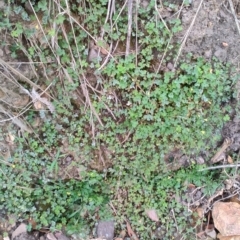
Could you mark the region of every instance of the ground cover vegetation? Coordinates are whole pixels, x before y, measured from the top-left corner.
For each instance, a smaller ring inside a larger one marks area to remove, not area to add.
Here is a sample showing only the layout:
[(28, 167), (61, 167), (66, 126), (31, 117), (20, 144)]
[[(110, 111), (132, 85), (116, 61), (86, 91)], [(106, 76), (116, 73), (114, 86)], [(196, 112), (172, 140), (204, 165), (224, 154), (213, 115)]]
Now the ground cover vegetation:
[[(194, 237), (194, 230), (186, 221), (191, 219), (191, 212), (176, 199), (186, 190), (188, 182), (205, 188), (206, 194), (211, 194), (221, 183), (221, 178), (212, 182), (214, 175), (208, 172), (198, 172), (199, 167), (193, 159), (203, 151), (210, 151), (221, 137), (220, 131), (224, 123), (230, 119), (232, 109), (228, 103), (234, 99), (234, 90), (235, 76), (231, 67), (216, 60), (207, 61), (189, 54), (175, 64), (175, 59), (178, 52), (178, 42), (174, 37), (177, 32), (181, 31), (181, 23), (177, 15), (167, 20), (161, 19), (158, 11), (162, 4), (152, 1), (145, 6), (139, 3), (132, 6), (132, 23), (131, 26), (125, 1), (96, 1), (23, 1), (8, 1), (5, 11), (0, 13), (0, 31), (10, 34), (15, 40), (15, 44), (11, 46), (12, 56), (16, 58), (23, 53), (35, 67), (37, 75), (32, 81), (46, 91), (48, 108), (37, 108), (35, 103), (23, 114), (25, 122), (33, 127), (33, 131), (21, 133), (14, 141), (15, 147), (14, 152), (9, 158), (1, 160), (0, 178), (1, 182), (0, 195), (1, 211), (17, 213), (20, 219), (34, 219), (38, 228), (48, 227), (53, 230), (65, 227), (69, 233), (76, 233), (85, 240), (90, 234), (97, 219), (114, 219), (118, 230), (123, 229), (127, 219), (140, 239), (173, 239), (178, 236)], [(172, 172), (169, 167), (176, 159), (166, 159), (166, 155), (175, 148), (190, 157), (191, 167)], [(156, 223), (150, 220), (145, 213), (146, 209), (156, 209), (160, 220)], [(73, 167), (79, 171), (77, 175), (67, 172), (62, 163), (67, 158), (71, 160), (68, 168)], [(29, 83), (21, 81), (22, 87), (31, 91)], [(18, 22), (11, 22), (12, 15), (17, 16)], [(39, 125), (35, 129), (36, 119), (40, 119)], [(26, 10), (27, 3), (31, 11)], [(16, 136), (14, 127), (11, 131)], [(173, 4), (169, 8), (176, 9)]]

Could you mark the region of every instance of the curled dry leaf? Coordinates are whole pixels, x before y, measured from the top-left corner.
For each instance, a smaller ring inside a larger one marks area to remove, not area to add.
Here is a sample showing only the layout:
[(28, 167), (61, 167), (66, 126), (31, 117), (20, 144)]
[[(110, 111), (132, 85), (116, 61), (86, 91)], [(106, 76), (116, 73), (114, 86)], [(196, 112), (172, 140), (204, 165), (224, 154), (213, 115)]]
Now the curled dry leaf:
[(96, 44), (98, 44), (96, 45), (100, 48), (100, 52), (104, 55), (107, 55), (109, 51), (110, 47), (104, 40), (98, 39)]
[(147, 216), (153, 221), (158, 222), (159, 222), (159, 218), (156, 211), (157, 210), (151, 209), (147, 210), (146, 211)]
[(131, 227), (131, 226), (127, 220), (126, 222), (127, 226), (127, 230), (128, 234), (131, 239), (132, 240), (139, 240), (137, 236), (133, 231)]
[(227, 42), (222, 42), (222, 46), (224, 47), (228, 47), (229, 46)]
[(47, 98), (41, 97), (41, 95), (37, 93), (35, 89), (33, 87), (31, 94), (32, 100), (36, 109), (38, 109), (38, 110), (43, 108), (42, 103), (45, 104), (52, 114), (55, 110), (55, 107), (53, 105)]
[(122, 230), (119, 235), (120, 240), (121, 239), (124, 239), (126, 235), (126, 231), (124, 230)]
[(202, 207), (198, 207), (196, 210), (196, 211), (198, 215), (198, 217), (202, 219), (204, 216), (204, 209)]
[(33, 103), (36, 110), (39, 110), (43, 109), (43, 105), (40, 101), (36, 101)]
[(233, 158), (232, 160), (231, 156), (228, 155), (228, 156), (227, 160), (229, 164), (232, 164), (233, 162)]
[(6, 137), (6, 142), (8, 142), (8, 144), (13, 145), (14, 145), (15, 135), (14, 135), (10, 132), (9, 131)]

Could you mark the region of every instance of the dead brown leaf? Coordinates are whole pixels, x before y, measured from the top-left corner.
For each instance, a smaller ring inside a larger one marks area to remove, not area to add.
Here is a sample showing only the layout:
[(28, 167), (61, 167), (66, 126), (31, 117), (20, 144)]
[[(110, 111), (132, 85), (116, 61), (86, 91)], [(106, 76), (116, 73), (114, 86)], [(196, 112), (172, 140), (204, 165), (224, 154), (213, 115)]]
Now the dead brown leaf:
[(9, 143), (7, 144), (14, 145), (15, 135), (14, 135), (10, 132), (9, 131), (7, 136), (6, 137), (6, 141)]
[(190, 183), (188, 185), (188, 189), (190, 190), (194, 190), (196, 187), (194, 184)]
[(235, 202), (239, 204), (240, 204), (240, 199), (239, 201), (238, 195), (236, 195), (232, 197), (228, 200), (231, 202)]
[(41, 102), (37, 101), (35, 103), (34, 101), (34, 106), (36, 110), (39, 110), (44, 109), (43, 104)]
[(99, 48), (100, 48), (100, 52), (104, 55), (107, 55), (109, 52), (110, 47), (104, 40), (98, 39), (97, 43), (96, 43)]
[(127, 230), (128, 234), (131, 239), (132, 240), (139, 240), (139, 239), (132, 229), (131, 226), (127, 220), (126, 222), (127, 226)]
[(205, 235), (205, 231), (202, 231), (196, 234), (198, 238), (202, 239)]
[(228, 155), (228, 156), (227, 160), (229, 164), (232, 164), (233, 162), (233, 158), (232, 160), (231, 156)]
[(124, 230), (122, 230), (119, 235), (119, 239), (124, 239), (126, 235), (126, 231)]
[(147, 212), (146, 213), (147, 215), (152, 221), (159, 222), (159, 218), (155, 209), (150, 209), (145, 211)]
[(41, 96), (41, 94), (40, 94), (33, 88), (30, 95), (34, 104), (34, 107), (38, 110), (43, 109), (43, 104), (47, 106), (47, 107), (50, 111), (52, 114), (55, 110), (55, 108), (51, 102), (46, 98)]
[(229, 46), (227, 42), (222, 42), (222, 46), (224, 47), (228, 47)]
[(197, 213), (200, 219), (201, 217), (201, 220), (204, 216), (204, 209), (202, 207), (198, 207), (196, 210)]
[(33, 218), (29, 218), (28, 221), (29, 224), (31, 225), (32, 229), (36, 229), (37, 228), (37, 224), (35, 220)]

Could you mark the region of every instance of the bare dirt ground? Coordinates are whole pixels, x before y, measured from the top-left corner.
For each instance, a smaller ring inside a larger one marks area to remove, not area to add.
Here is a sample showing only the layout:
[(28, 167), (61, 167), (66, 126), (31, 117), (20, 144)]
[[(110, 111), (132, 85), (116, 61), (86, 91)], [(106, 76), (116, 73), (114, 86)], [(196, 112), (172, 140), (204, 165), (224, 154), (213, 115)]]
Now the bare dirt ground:
[(240, 53), (239, 42), (240, 44), (239, 36), (240, 32), (239, 31), (238, 24), (239, 20), (234, 19), (239, 16), (239, 2), (237, 1), (233, 2), (234, 12), (231, 9), (229, 1), (206, 1), (194, 0), (190, 9), (183, 9), (181, 19), (185, 30), (181, 33), (180, 39), (186, 40), (182, 52), (187, 53), (191, 52), (209, 59), (215, 57), (224, 62), (230, 63), (238, 67), (240, 58), (239, 53)]

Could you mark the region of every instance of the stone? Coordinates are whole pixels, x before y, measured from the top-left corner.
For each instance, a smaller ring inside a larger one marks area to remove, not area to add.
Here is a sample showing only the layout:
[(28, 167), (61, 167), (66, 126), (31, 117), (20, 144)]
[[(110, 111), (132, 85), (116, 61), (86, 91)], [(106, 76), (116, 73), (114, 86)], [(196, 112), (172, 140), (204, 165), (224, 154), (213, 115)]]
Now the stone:
[(212, 239), (216, 239), (217, 235), (215, 230), (213, 229), (206, 231), (206, 234)]
[(114, 222), (112, 221), (101, 221), (98, 223), (97, 230), (97, 236), (98, 238), (102, 238), (108, 240), (113, 240), (114, 236)]
[(240, 204), (239, 204), (235, 202), (216, 202), (213, 207), (212, 215), (215, 227), (221, 234), (223, 236), (227, 236), (240, 235)]
[(15, 240), (37, 240), (34, 236), (29, 234), (26, 232), (24, 233), (22, 233), (14, 238), (12, 239)]

